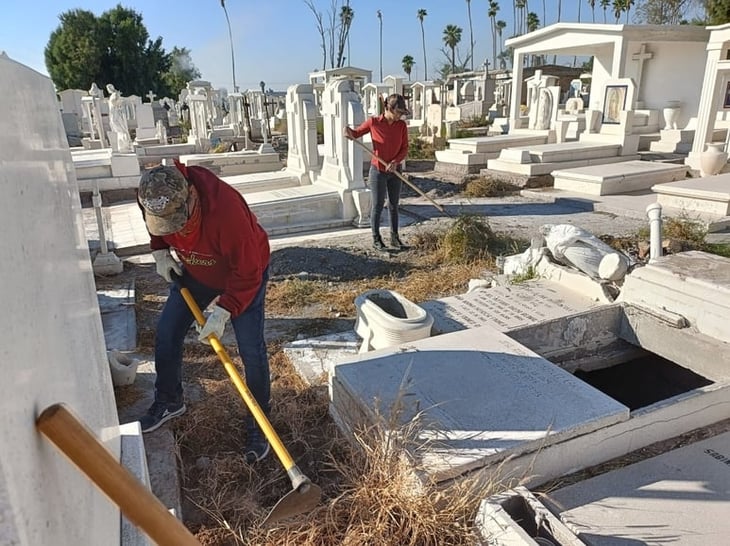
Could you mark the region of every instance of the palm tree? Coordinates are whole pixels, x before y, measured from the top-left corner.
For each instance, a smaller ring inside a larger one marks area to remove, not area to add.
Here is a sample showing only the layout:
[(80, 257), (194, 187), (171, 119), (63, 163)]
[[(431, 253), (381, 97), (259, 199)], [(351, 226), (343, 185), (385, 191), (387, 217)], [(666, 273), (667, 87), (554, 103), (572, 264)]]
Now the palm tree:
[(592, 12), (592, 22), (595, 23), (595, 0), (588, 0), (588, 3), (591, 8)]
[(427, 9), (419, 9), (417, 13), (417, 17), (420, 21), (422, 36), (422, 42), (424, 65), (424, 80), (426, 81), (428, 80), (427, 71), (426, 52), (425, 39), (425, 35), (423, 23), (424, 18), (427, 16)]
[(384, 81), (383, 80), (382, 45), (382, 13), (379, 8), (376, 13), (377, 17), (379, 20), (379, 34), (380, 68), (380, 82)]
[(524, 34), (524, 9), (526, 4), (525, 0), (515, 0), (515, 6), (517, 10), (517, 16), (518, 20), (517, 27), (517, 34)]
[(611, 3), (611, 0), (600, 0), (600, 5), (603, 9), (603, 15), (604, 23), (607, 23), (607, 10)]
[[(532, 11), (527, 14), (527, 32), (533, 32), (539, 28), (540, 28), (540, 19), (534, 11)], [(539, 55), (532, 55), (532, 66), (535, 66), (537, 64), (536, 60), (538, 59)]]
[(235, 67), (234, 48), (232, 36), (231, 27), (229, 18), (225, 4), (225, 0), (221, 0), (221, 5), (224, 11), (227, 22), (229, 32), (229, 36), (231, 52), (232, 74), (233, 80), (233, 84), (234, 92), (238, 93), (238, 87), (236, 83), (235, 71)]
[(507, 24), (504, 20), (499, 20), (496, 22), (496, 26), (499, 39), (499, 45), (500, 53), (503, 49), (503, 44), (502, 40), (503, 34), (503, 30), (506, 28)]
[(474, 53), (474, 45), (472, 23), (472, 19), (470, 5), (471, 7), (471, 0), (466, 0), (467, 6), (469, 24), (470, 40), (470, 67), (473, 72), (474, 68), (474, 63), (473, 59)]
[[(532, 32), (538, 29), (540, 25), (540, 21), (538, 15), (534, 12), (528, 12), (526, 19), (527, 32)], [(532, 67), (539, 63), (536, 62), (539, 56), (535, 55), (531, 55), (531, 61)]]
[(462, 28), (452, 24), (448, 24), (443, 31), (443, 41), (451, 50), (451, 70), (453, 74), (456, 70), (455, 65), (455, 51), (456, 47), (461, 40)]
[(410, 55), (405, 55), (402, 60), (402, 66), (404, 71), (408, 76), (408, 80), (411, 81), (411, 75), (412, 69), (415, 63), (414, 58)]
[(629, 24), (629, 16), (630, 10), (633, 4), (635, 3), (634, 0), (624, 0), (624, 9), (626, 13), (626, 24)]
[[(340, 21), (340, 30), (338, 48), (337, 67), (342, 67), (344, 64), (344, 54), (345, 46), (349, 44), (349, 33), (354, 16), (354, 10), (350, 7), (349, 3), (342, 6), (339, 17)], [(348, 52), (348, 60), (349, 58), (349, 50)]]
[(499, 5), (497, 1), (491, 0), (489, 3), (488, 17), (489, 17), (491, 23), (492, 35), (493, 51), (492, 66), (496, 68), (497, 52), (497, 33), (499, 33), (501, 37), (501, 28), (499, 31), (497, 28), (496, 16), (499, 10)]
[(615, 23), (618, 24), (620, 17), (623, 12), (625, 8), (625, 0), (613, 0), (612, 4), (614, 17), (615, 17)]

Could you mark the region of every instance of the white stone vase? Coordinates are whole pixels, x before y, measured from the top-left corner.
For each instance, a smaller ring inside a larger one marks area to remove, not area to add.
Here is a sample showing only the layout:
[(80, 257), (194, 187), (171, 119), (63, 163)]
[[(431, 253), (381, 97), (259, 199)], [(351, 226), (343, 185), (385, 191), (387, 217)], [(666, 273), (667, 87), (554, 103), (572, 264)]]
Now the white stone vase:
[(677, 119), (678, 119), (681, 107), (681, 102), (678, 100), (669, 100), (666, 106), (663, 110), (663, 114), (665, 121), (665, 130), (678, 129), (677, 124)]
[(728, 153), (724, 151), (724, 143), (707, 143), (707, 150), (700, 154), (700, 166), (701, 176), (712, 176), (720, 173), (726, 164), (728, 157)]

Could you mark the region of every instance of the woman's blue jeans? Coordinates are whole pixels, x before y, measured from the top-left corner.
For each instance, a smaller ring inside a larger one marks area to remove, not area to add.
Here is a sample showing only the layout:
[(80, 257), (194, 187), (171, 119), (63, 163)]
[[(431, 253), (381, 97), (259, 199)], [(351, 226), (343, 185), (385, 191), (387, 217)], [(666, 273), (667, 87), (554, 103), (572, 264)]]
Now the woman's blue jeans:
[(371, 191), (371, 226), (373, 237), (380, 237), (379, 231), (382, 211), (384, 207), (386, 195), (388, 196), (391, 234), (397, 234), (399, 226), (398, 211), (399, 200), (402, 183), (398, 176), (394, 173), (381, 172), (375, 167), (371, 165), (369, 172), (368, 184)]
[[(180, 285), (176, 282), (171, 285), (169, 296), (161, 314), (158, 324), (155, 343), (155, 366), (156, 372), (155, 399), (167, 401), (182, 401), (182, 362), (184, 338), (195, 319), (180, 291)], [(264, 337), (264, 322), (265, 316), (264, 305), (268, 273), (268, 266), (264, 273), (262, 283), (254, 299), (244, 312), (231, 319), (244, 368), (246, 384), (263, 411), (269, 415), (270, 379), (268, 358)], [(210, 288), (192, 279), (188, 274), (183, 273), (182, 283), (190, 292), (201, 309), (205, 309), (216, 296), (220, 295), (221, 291)], [(253, 430), (254, 419), (249, 415), (246, 422), (248, 430)]]

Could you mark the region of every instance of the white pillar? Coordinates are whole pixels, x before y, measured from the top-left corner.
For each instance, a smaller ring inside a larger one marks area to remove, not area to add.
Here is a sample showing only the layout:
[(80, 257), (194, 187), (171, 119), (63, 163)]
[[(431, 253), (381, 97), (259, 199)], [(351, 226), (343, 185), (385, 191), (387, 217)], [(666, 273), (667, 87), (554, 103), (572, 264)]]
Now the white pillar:
[(653, 203), (647, 206), (646, 210), (650, 223), (650, 262), (655, 260), (663, 255), (662, 246), (662, 206), (658, 203)]
[(520, 119), (520, 104), (522, 97), (523, 69), (522, 69), (524, 57), (524, 54), (522, 54), (515, 52), (513, 63), (512, 80), (512, 91), (511, 95), (509, 119), (510, 132), (519, 127)]

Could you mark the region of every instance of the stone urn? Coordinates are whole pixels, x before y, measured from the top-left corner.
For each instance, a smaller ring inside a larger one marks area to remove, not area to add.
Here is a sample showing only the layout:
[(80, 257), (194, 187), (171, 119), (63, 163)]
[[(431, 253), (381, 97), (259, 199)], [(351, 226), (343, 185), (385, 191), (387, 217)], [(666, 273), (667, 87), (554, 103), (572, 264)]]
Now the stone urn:
[(707, 143), (707, 150), (700, 154), (700, 166), (701, 176), (712, 176), (720, 173), (726, 164), (728, 157), (728, 153), (724, 151), (724, 143)]
[(671, 100), (667, 102), (667, 106), (663, 110), (663, 114), (665, 121), (665, 126), (663, 130), (678, 129), (677, 124), (677, 120), (679, 116), (681, 106), (681, 102), (678, 100)]

